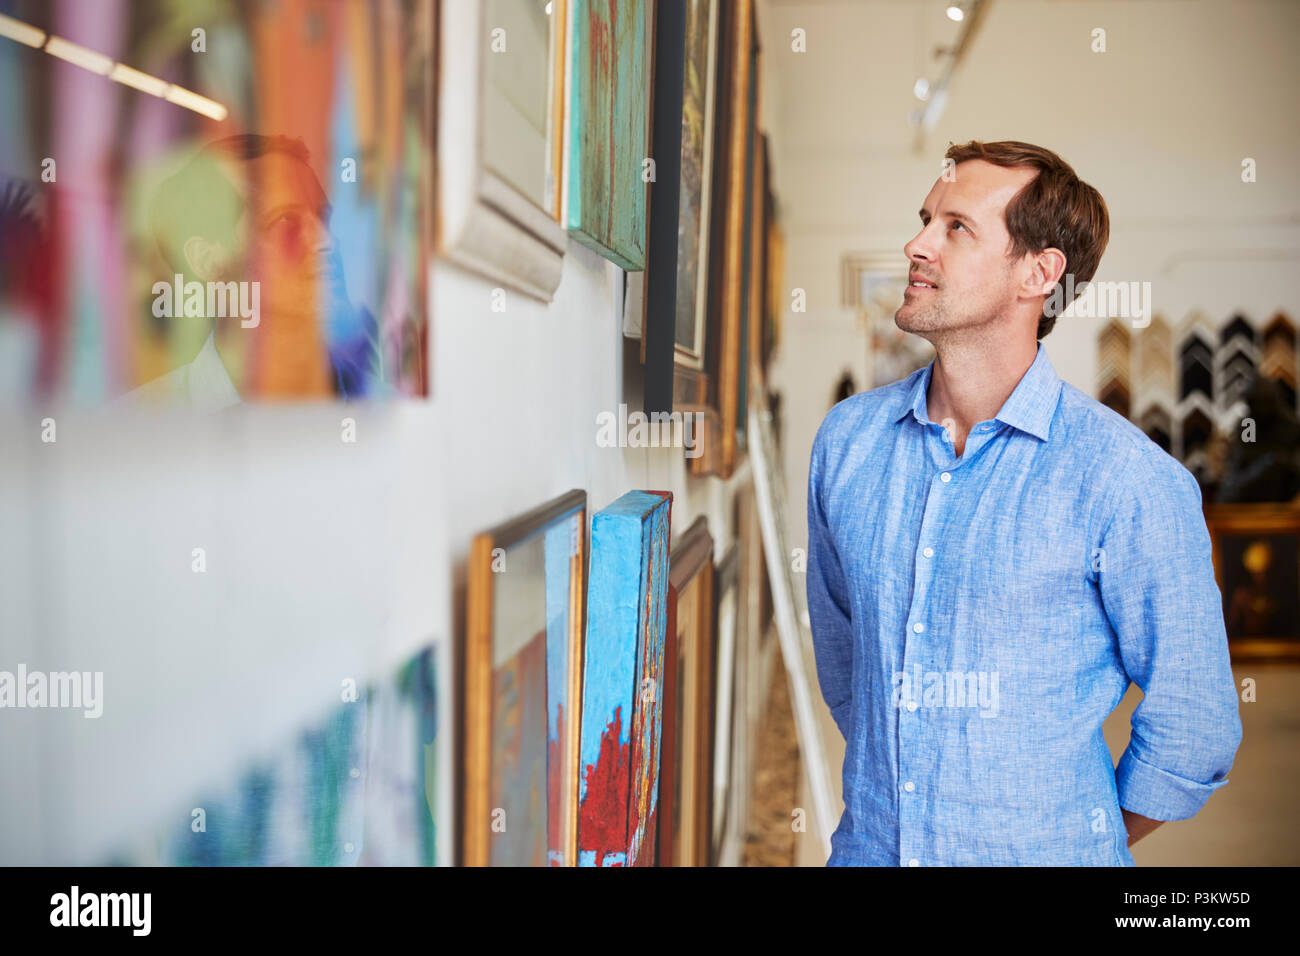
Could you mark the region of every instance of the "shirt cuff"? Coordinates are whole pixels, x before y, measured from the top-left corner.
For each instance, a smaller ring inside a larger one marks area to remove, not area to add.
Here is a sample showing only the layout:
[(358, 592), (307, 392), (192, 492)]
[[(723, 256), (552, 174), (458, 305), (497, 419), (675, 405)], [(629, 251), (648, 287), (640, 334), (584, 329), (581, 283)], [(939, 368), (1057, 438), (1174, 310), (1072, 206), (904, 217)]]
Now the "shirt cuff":
[(1116, 769), (1116, 777), (1119, 803), (1122, 809), (1159, 821), (1172, 821), (1192, 818), (1202, 808), (1213, 792), (1228, 782), (1227, 777), (1204, 784), (1164, 771), (1134, 756), (1131, 745), (1124, 753)]

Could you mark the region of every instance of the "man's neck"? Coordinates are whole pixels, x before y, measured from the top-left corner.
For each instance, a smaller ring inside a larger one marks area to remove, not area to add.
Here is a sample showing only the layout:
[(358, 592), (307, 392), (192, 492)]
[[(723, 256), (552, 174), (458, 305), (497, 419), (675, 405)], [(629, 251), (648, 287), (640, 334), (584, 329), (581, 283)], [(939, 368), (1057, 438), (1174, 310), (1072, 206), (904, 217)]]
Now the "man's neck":
[(948, 342), (936, 346), (936, 357), (927, 394), (927, 416), (933, 423), (950, 424), (955, 453), (960, 456), (970, 429), (976, 424), (994, 418), (1035, 360), (1039, 343), (1033, 339), (985, 338), (969, 342)]

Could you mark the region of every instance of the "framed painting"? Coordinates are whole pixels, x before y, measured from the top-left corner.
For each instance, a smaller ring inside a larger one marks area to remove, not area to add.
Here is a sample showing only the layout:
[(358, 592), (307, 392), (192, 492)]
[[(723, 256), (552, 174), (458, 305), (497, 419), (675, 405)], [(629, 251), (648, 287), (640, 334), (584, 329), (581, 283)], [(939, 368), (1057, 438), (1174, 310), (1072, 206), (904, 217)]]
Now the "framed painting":
[(663, 697), (664, 718), (660, 782), (660, 810), (658, 836), (658, 859), (661, 866), (709, 866), (712, 841), (713, 756), (715, 648), (714, 644), (713, 541), (703, 515), (695, 521), (672, 550), (669, 561), (668, 618)]
[[(416, 0), (212, 4), (206, 0), (137, 0), (131, 4), (81, 0), (17, 0), (4, 6), (31, 41), (28, 46), (0, 36), (0, 68), (7, 93), (0, 101), (0, 228), (7, 249), (0, 265), (0, 396), (121, 407), (148, 403), (213, 412), (241, 403), (422, 397), (429, 393), (427, 267), (432, 253), (436, 45), (434, 8)], [(206, 55), (194, 55), (198, 40), (184, 24), (202, 24)], [(33, 109), (32, 103), (77, 104), (75, 108)]]
[(585, 584), (586, 493), (577, 489), (476, 537), (471, 546), (467, 576), (464, 706), (465, 734), (462, 854), (464, 865), (575, 865), (577, 822), (578, 699), (581, 674)]
[(558, 219), (565, 103), (564, 70), (566, 26), (571, 0), (485, 0), (481, 2), (441, 1), (441, 68), (437, 155), (439, 182), (438, 247), (453, 262), (539, 300), (550, 302), (559, 283), (566, 238)]
[(581, 733), (581, 776), (579, 797), (578, 860), (580, 866), (643, 866), (655, 863), (663, 699), (664, 652), (667, 627), (668, 559), (672, 496), (668, 492), (630, 491), (593, 516)]
[(756, 17), (753, 0), (738, 0), (720, 5), (718, 53), (717, 145), (710, 216), (710, 261), (707, 278), (709, 302), (704, 365), (708, 374), (700, 453), (690, 463), (691, 474), (731, 477), (744, 449), (744, 422), (749, 356), (750, 261), (753, 253), (752, 225), (754, 145), (758, 98), (758, 54)]
[[(933, 347), (926, 341), (897, 327), (893, 317), (901, 305), (908, 282), (910, 263), (900, 250), (847, 253), (841, 260), (841, 305), (854, 310), (859, 324), (866, 332), (866, 364), (868, 378), (864, 390), (882, 387), (903, 378), (928, 363), (934, 354)], [(844, 372), (849, 372), (848, 362)]]
[(611, 3), (606, 0), (569, 0), (570, 15), (568, 115), (568, 149), (565, 155), (564, 225), (575, 239), (630, 272), (646, 268), (648, 186), (643, 163), (649, 157), (650, 91), (650, 45), (654, 3)]
[(739, 849), (733, 828), (743, 813), (738, 801), (739, 791), (747, 785), (747, 777), (743, 772), (744, 725), (743, 696), (737, 690), (745, 686), (740, 671), (743, 665), (743, 655), (737, 641), (738, 589), (738, 545), (733, 545), (714, 571), (714, 609), (716, 658), (714, 687), (712, 784), (708, 862), (712, 866), (728, 865), (728, 848)]
[(709, 231), (711, 206), (718, 21), (718, 0), (688, 0), (684, 3), (657, 3), (652, 146), (657, 178), (651, 196), (649, 251), (646, 272), (629, 279), (643, 284), (642, 360), (646, 368), (645, 413), (703, 409), (707, 404), (707, 379), (704, 366), (708, 289)]
[(1205, 514), (1211, 541), (1216, 578), (1223, 600), (1224, 622), (1233, 661), (1300, 660), (1300, 502), (1284, 503), (1206, 505)]

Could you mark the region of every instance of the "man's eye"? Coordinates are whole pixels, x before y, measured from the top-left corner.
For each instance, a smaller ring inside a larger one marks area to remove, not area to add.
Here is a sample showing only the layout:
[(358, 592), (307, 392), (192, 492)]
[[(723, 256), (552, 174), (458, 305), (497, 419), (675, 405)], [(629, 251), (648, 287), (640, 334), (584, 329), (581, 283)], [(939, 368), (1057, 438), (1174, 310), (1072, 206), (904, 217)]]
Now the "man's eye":
[(964, 224), (959, 221), (955, 221), (952, 226), (953, 229), (959, 228), (965, 229)]

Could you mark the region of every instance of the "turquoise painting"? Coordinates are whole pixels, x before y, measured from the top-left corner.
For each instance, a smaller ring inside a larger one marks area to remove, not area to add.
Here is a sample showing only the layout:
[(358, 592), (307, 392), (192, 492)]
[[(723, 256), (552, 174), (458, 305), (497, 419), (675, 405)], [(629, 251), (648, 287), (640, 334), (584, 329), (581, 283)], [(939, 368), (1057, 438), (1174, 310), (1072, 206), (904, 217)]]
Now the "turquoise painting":
[(650, 65), (648, 55), (651, 4), (621, 0), (572, 0), (571, 35), (571, 85), (568, 98), (569, 114), (567, 204), (563, 222), (574, 238), (628, 271), (640, 271), (646, 268), (647, 226), (647, 183), (642, 164), (649, 156)]

